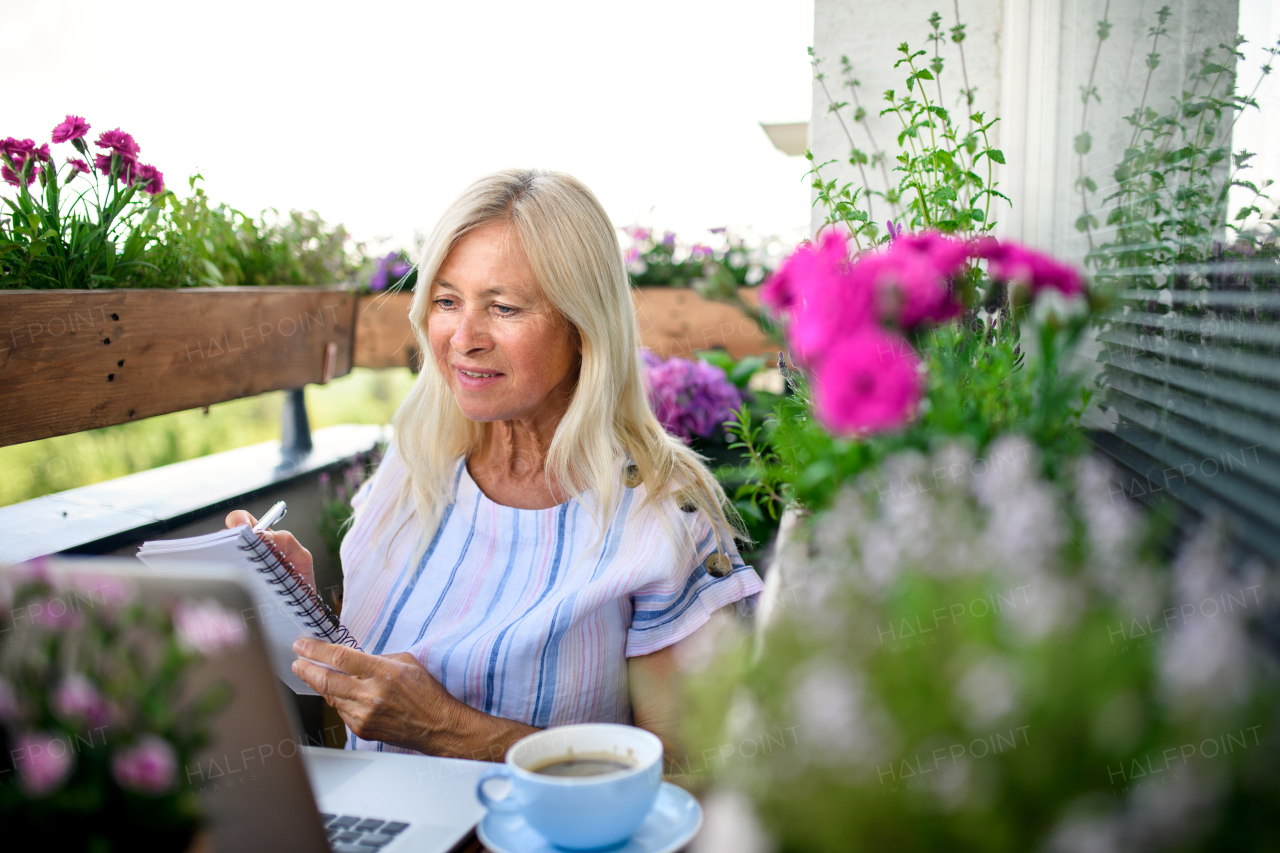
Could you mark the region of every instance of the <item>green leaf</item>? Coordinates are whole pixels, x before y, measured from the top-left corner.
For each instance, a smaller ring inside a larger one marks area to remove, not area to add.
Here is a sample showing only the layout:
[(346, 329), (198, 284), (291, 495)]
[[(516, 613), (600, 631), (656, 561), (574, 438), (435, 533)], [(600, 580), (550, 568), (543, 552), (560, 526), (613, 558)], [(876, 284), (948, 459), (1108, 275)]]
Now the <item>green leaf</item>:
[(1002, 151), (995, 149), (987, 149), (984, 153), (990, 158), (1003, 165), (1006, 161)]
[(1088, 153), (1091, 148), (1091, 133), (1085, 132), (1076, 136), (1074, 142), (1074, 148), (1077, 153), (1082, 155)]

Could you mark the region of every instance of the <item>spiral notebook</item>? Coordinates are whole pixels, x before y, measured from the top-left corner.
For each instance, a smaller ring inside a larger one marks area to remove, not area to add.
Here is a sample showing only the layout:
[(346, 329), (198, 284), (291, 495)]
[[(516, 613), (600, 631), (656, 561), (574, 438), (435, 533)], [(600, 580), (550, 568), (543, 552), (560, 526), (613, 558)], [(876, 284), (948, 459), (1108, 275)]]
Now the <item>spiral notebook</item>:
[(360, 649), (358, 643), (306, 581), (289, 569), (281, 554), (246, 525), (201, 536), (182, 539), (146, 541), (139, 549), (137, 557), (152, 570), (177, 572), (194, 569), (229, 569), (244, 579), (254, 601), (253, 613), (243, 613), (249, 630), (261, 630), (277, 676), (299, 695), (317, 694), (291, 671), (291, 663), (299, 657), (291, 650), (294, 640), (305, 637)]

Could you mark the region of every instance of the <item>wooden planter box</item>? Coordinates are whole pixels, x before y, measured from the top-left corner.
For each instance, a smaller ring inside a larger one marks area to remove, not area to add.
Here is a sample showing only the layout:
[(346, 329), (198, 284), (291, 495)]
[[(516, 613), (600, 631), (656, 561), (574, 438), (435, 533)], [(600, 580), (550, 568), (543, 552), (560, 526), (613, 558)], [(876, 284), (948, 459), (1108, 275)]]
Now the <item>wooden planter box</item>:
[[(297, 388), (347, 374), (353, 366), (421, 368), (421, 357), (407, 318), (411, 294), (358, 295), (341, 287), (232, 287), (130, 290), (0, 291), (0, 446), (108, 426), (277, 390)], [(643, 344), (666, 358), (719, 346), (738, 358), (753, 353), (773, 354), (773, 346), (752, 320), (728, 305), (708, 301), (686, 288), (641, 288), (632, 291)], [(747, 301), (754, 305), (754, 290), (743, 291)]]
[(323, 287), (231, 287), (159, 290), (0, 291), (0, 446), (102, 427), (311, 383), (322, 383), (349, 372), (352, 365), (355, 295), (343, 289)]

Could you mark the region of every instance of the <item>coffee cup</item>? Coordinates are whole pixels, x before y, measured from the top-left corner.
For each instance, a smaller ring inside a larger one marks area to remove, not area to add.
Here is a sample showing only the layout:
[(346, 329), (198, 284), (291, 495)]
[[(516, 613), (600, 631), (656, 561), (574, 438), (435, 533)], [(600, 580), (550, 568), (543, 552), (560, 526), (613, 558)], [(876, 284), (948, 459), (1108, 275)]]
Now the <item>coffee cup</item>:
[[(477, 798), (493, 813), (519, 815), (535, 830), (557, 847), (582, 850), (620, 845), (639, 827), (654, 805), (662, 779), (662, 740), (644, 729), (617, 724), (593, 723), (563, 726), (531, 734), (516, 742), (508, 751), (504, 764), (484, 774), (477, 784)], [(510, 793), (496, 800), (487, 793), (485, 785), (498, 778), (509, 780)]]

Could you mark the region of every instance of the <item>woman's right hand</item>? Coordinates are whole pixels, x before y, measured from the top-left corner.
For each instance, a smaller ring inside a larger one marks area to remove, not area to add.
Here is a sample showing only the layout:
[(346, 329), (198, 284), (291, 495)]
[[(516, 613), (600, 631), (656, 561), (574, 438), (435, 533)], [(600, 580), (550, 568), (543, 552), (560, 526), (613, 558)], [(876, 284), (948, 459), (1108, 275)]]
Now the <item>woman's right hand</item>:
[[(266, 530), (261, 533), (262, 537), (273, 545), (292, 566), (295, 571), (314, 589), (316, 589), (312, 555), (290, 532)], [(249, 512), (243, 510), (234, 510), (226, 518), (226, 528), (234, 528), (246, 524), (252, 527), (257, 521)]]

